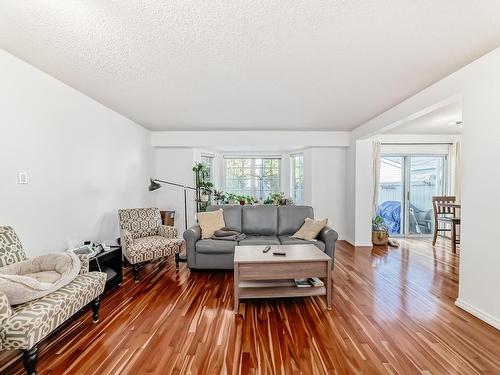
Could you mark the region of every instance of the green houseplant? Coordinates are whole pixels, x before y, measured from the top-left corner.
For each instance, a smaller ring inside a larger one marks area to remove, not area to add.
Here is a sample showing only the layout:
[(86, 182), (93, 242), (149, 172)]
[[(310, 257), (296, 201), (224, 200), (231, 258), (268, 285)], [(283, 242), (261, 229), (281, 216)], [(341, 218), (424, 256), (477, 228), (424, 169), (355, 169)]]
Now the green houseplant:
[(196, 198), (205, 205), (209, 202), (213, 189), (213, 184), (210, 180), (210, 175), (207, 166), (202, 163), (195, 163), (192, 169), (195, 175), (195, 181), (199, 196)]
[(372, 221), (372, 241), (373, 245), (380, 246), (386, 246), (389, 238), (388, 230), (383, 217), (377, 215)]

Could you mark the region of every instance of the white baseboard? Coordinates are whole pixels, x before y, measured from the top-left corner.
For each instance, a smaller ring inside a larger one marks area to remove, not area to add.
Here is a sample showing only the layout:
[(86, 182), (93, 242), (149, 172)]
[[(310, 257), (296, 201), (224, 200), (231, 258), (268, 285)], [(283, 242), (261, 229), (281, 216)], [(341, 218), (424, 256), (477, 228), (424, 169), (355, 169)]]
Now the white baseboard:
[(355, 242), (355, 245), (353, 246), (360, 247), (373, 247), (373, 244), (370, 242)]
[(497, 329), (500, 330), (500, 319), (497, 318), (477, 308), (465, 301), (459, 298), (455, 301), (455, 305), (464, 310), (475, 316), (485, 322)]

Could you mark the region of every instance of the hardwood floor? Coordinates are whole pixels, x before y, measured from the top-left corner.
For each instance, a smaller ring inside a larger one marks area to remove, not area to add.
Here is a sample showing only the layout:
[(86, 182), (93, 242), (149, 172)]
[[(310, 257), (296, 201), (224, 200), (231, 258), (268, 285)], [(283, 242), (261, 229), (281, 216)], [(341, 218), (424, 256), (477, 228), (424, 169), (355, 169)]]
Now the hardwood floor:
[[(232, 272), (190, 272), (184, 263), (177, 273), (173, 261), (152, 264), (142, 270), (140, 283), (134, 284), (130, 268), (126, 270), (124, 284), (103, 299), (101, 306), (101, 321), (93, 326), (89, 310), (42, 344), (38, 368), (40, 374), (353, 374), (500, 374), (500, 332), (453, 305), (457, 296), (458, 258), (440, 240), (434, 250), (428, 241), (405, 240), (398, 249), (374, 248), (355, 248), (342, 241), (338, 242), (334, 273), (334, 308), (327, 312), (324, 297), (285, 300), (245, 302), (240, 305), (240, 316), (232, 313)], [(0, 374), (23, 374), (20, 362), (0, 366)]]

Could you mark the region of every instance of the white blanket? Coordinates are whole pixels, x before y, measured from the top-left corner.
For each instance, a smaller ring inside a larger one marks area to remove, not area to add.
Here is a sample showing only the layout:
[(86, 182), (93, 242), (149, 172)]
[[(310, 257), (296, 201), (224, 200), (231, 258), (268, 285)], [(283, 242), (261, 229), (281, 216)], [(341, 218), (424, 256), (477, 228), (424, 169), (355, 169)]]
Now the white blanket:
[(10, 304), (15, 305), (27, 302), (44, 296), (58, 289), (74, 280), (79, 273), (81, 266), (81, 262), (77, 255), (71, 252), (62, 252), (60, 253), (52, 253), (32, 258), (0, 268), (0, 291), (6, 294)]

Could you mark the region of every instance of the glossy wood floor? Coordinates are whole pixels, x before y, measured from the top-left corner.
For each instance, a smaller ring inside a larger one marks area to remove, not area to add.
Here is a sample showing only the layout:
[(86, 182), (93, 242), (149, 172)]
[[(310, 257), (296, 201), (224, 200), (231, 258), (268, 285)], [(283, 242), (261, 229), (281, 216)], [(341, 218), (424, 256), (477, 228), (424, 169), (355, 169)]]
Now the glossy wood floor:
[[(428, 241), (408, 240), (397, 249), (375, 248), (354, 248), (344, 242), (338, 242), (334, 274), (334, 309), (327, 311), (322, 297), (264, 302), (248, 302), (239, 306), (241, 315), (235, 316), (232, 311), (232, 274), (228, 272), (190, 272), (184, 263), (177, 273), (171, 260), (152, 264), (142, 271), (141, 283), (134, 284), (128, 268), (124, 284), (103, 300), (100, 323), (92, 325), (89, 310), (42, 344), (38, 368), (40, 374), (350, 374), (500, 374), (500, 332), (454, 306), (457, 295), (458, 257), (442, 245), (446, 241), (440, 240), (434, 250)], [(10, 365), (0, 365), (0, 374), (23, 374), (18, 360)]]

